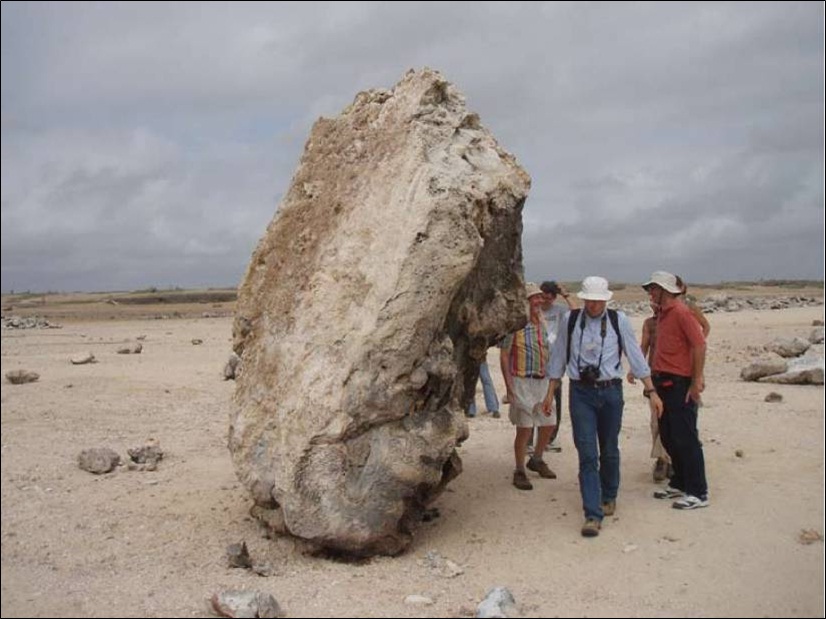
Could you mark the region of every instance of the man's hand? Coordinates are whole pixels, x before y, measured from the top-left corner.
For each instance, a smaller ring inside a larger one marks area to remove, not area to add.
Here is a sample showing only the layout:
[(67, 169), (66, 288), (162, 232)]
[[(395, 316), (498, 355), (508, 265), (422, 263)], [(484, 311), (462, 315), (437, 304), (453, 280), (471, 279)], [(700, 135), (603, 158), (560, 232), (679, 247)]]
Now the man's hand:
[(701, 401), (701, 394), (704, 390), (704, 377), (701, 376), (694, 379), (691, 383), (688, 391), (686, 397), (686, 403), (690, 399), (699, 404)]
[(650, 394), (649, 403), (650, 409), (652, 412), (656, 412), (658, 420), (662, 416), (664, 408), (663, 402), (655, 390)]
[(554, 410), (554, 400), (553, 393), (549, 393), (544, 399), (542, 405), (542, 411), (545, 416), (551, 416)]

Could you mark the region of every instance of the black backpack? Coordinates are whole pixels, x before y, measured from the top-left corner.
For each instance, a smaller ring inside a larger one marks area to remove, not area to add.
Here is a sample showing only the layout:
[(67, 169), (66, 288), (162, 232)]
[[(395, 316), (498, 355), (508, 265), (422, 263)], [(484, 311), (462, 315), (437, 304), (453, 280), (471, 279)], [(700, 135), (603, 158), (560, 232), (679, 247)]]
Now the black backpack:
[[(580, 309), (572, 309), (569, 316), (567, 328), (568, 334), (566, 356), (566, 368), (570, 359), (571, 343), (571, 337), (575, 328), (577, 319), (578, 319), (582, 310)], [(617, 310), (612, 309), (607, 309), (608, 318), (617, 336), (619, 348), (620, 358), (624, 351), (623, 339), (619, 327)]]

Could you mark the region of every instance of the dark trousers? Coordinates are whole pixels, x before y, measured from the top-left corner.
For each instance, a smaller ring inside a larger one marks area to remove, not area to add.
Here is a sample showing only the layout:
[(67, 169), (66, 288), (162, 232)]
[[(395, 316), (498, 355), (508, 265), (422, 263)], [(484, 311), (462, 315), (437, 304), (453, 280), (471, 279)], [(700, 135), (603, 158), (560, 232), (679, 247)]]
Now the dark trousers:
[(557, 414), (557, 424), (555, 428), (552, 432), (551, 436), (549, 440), (549, 444), (557, 438), (561, 424), (562, 410), (561, 399), (562, 401), (562, 388), (560, 383), (557, 387), (554, 393), (555, 407)]
[(708, 491), (705, 470), (703, 449), (698, 433), (698, 404), (691, 400), (685, 402), (690, 384), (690, 378), (665, 374), (660, 374), (654, 377), (654, 383), (658, 394), (664, 403), (664, 410), (659, 422), (659, 430), (662, 443), (672, 460), (673, 472), (669, 485), (690, 495), (702, 498), (706, 496)]

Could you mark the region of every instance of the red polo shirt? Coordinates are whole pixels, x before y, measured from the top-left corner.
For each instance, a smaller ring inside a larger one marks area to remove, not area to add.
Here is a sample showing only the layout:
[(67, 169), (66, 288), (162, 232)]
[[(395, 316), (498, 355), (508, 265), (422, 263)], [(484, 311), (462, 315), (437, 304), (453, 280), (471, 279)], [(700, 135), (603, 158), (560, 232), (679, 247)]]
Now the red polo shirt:
[(669, 307), (661, 309), (657, 326), (657, 333), (652, 370), (656, 373), (665, 372), (686, 377), (692, 377), (692, 348), (703, 345), (705, 341), (702, 330), (697, 320), (685, 304), (678, 302), (674, 302)]

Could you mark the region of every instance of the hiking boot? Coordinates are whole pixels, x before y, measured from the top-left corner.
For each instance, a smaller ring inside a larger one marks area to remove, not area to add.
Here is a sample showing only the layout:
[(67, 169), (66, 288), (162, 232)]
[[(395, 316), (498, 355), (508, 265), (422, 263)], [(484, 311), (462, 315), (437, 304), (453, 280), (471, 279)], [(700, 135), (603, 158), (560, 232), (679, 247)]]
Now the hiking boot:
[(496, 419), (499, 419), (501, 416), (500, 411), (496, 410), (496, 411), (491, 412), (491, 416)]
[(668, 476), (668, 471), (669, 465), (664, 458), (657, 458), (654, 466), (652, 475), (653, 477), (653, 482), (658, 483), (664, 481)]
[(602, 509), (605, 516), (613, 516), (616, 510), (616, 500), (611, 500), (603, 503), (602, 505)]
[(553, 472), (543, 460), (535, 457), (528, 458), (526, 468), (539, 474), (541, 478), (552, 479), (556, 479), (557, 475)]
[(686, 495), (673, 503), (672, 504), (672, 508), (682, 510), (689, 510), (706, 507), (710, 504), (707, 497), (698, 497), (691, 495)]
[(684, 496), (684, 492), (669, 485), (664, 488), (656, 491), (653, 494), (654, 498), (661, 499), (674, 499), (679, 498)]
[(532, 490), (533, 487), (531, 483), (528, 479), (525, 471), (516, 469), (514, 472), (513, 477), (513, 485), (521, 490)]
[(587, 519), (582, 527), (581, 532), (582, 537), (594, 537), (598, 536), (600, 531), (601, 525), (600, 521), (593, 519)]

